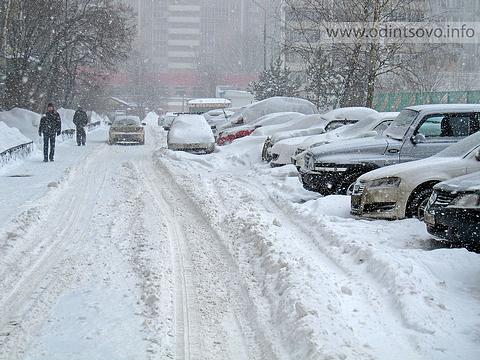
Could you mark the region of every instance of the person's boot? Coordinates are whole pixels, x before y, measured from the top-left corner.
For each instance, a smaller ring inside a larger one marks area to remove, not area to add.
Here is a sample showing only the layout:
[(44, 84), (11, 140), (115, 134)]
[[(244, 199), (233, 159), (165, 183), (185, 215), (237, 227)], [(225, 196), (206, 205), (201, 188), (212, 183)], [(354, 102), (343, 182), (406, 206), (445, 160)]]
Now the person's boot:
[(42, 161), (44, 162), (48, 162), (48, 159), (46, 158)]

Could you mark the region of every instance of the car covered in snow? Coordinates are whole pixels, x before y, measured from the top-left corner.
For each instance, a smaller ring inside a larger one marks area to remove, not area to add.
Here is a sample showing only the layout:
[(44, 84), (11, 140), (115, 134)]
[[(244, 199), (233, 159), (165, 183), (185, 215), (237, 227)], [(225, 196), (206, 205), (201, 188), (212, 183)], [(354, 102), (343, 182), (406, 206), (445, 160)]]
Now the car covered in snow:
[(136, 143), (141, 145), (145, 144), (145, 128), (144, 130), (145, 123), (141, 123), (138, 116), (125, 115), (127, 116), (117, 116), (110, 127), (109, 132), (109, 144), (132, 144)]
[[(296, 148), (289, 154), (279, 159), (279, 152), (273, 152), (273, 147), (278, 143), (290, 139), (299, 138), (304, 139), (309, 136), (313, 136), (322, 134), (333, 131), (346, 125), (351, 125), (366, 117), (378, 114), (378, 112), (370, 108), (357, 107), (343, 108), (336, 109), (321, 115), (321, 120), (308, 126), (299, 127), (295, 129), (280, 132), (266, 139), (264, 145), (262, 152), (262, 160), (267, 161), (275, 160), (270, 164), (273, 166), (279, 166), (287, 164), (291, 162), (291, 157), (295, 152)], [(281, 145), (276, 147), (277, 150), (282, 147)]]
[(414, 217), (423, 218), (424, 211), (433, 188), (437, 183), (480, 170), (480, 131), (452, 145), (435, 155), (421, 160), (383, 167), (372, 171), (360, 176), (353, 188), (351, 200), (351, 212), (355, 215), (372, 218), (395, 219), (401, 219), (405, 217)]
[(158, 125), (161, 126), (167, 131), (169, 130), (173, 122), (178, 115), (178, 113), (169, 112), (159, 118), (158, 121)]
[(231, 116), (228, 122), (217, 129), (219, 133), (229, 128), (230, 128), (242, 125), (252, 125), (265, 115), (282, 112), (297, 112), (306, 115), (319, 113), (317, 107), (312, 103), (305, 99), (290, 97), (274, 97), (259, 101), (246, 106)]
[(408, 107), (401, 112), (386, 130), (382, 136), (345, 140), (312, 148), (304, 153), (303, 165), (299, 170), (300, 178), (305, 188), (325, 195), (346, 193), (348, 188), (355, 183), (360, 176), (372, 170), (386, 166), (426, 158), (438, 153), (447, 147), (480, 130), (480, 105), (450, 104), (439, 104), (437, 105), (424, 105)]
[(279, 113), (274, 113), (266, 115), (249, 124), (239, 126), (224, 130), (218, 134), (217, 139), (217, 145), (223, 145), (228, 144), (237, 139), (247, 136), (251, 135), (256, 129), (266, 126), (271, 126), (283, 124), (288, 123), (294, 119), (299, 118), (303, 116), (303, 114), (295, 112), (284, 112)]
[(179, 151), (197, 152), (212, 153), (215, 148), (215, 141), (213, 133), (205, 118), (201, 115), (182, 114), (175, 119), (168, 133), (167, 140), (168, 148), (172, 150)]
[(370, 115), (354, 124), (343, 127), (330, 132), (318, 135), (295, 138), (283, 140), (274, 145), (272, 149), (273, 156), (278, 159), (275, 161), (281, 164), (284, 161), (288, 161), (287, 156), (291, 154), (290, 162), (295, 165), (298, 169), (302, 167), (305, 153), (308, 149), (313, 148), (330, 143), (338, 141), (361, 138), (372, 137), (380, 135), (387, 129), (399, 113), (397, 112), (385, 112)]
[[(474, 172), (474, 173), (449, 180), (438, 184), (434, 186), (432, 194), (426, 207), (424, 221), (427, 226), (427, 231), (436, 238), (444, 241), (467, 246), (478, 250), (480, 247), (480, 172)], [(480, 152), (476, 152), (477, 161), (480, 161)]]

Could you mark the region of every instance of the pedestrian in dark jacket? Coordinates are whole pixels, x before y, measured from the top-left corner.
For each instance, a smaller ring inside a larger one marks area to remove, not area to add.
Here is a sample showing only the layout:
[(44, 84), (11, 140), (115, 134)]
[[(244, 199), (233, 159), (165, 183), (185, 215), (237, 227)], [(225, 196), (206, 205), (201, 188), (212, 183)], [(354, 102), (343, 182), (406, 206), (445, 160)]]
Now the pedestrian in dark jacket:
[(39, 129), (39, 136), (43, 135), (44, 143), (44, 162), (54, 161), (55, 148), (55, 144), (56, 136), (60, 136), (61, 132), (61, 119), (53, 104), (49, 103), (47, 106), (47, 111), (45, 115), (41, 118)]
[(80, 107), (79, 106), (74, 115), (73, 122), (75, 124), (76, 128), (76, 135), (77, 145), (79, 146), (83, 145), (84, 146), (86, 142), (86, 135), (85, 126), (87, 126), (88, 122), (88, 117), (85, 111)]

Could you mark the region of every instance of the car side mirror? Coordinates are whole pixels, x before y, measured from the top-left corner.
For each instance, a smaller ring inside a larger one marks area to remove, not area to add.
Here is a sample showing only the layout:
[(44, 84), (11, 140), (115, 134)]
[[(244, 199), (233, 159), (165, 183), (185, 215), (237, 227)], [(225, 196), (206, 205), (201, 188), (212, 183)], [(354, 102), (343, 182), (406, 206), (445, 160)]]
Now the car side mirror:
[(426, 139), (425, 135), (419, 133), (417, 134), (411, 138), (411, 142), (414, 144), (422, 143), (426, 141)]
[(257, 129), (263, 126), (259, 125), (255, 125), (254, 128)]
[(107, 122), (107, 125), (110, 126), (112, 125), (112, 122)]
[(145, 126), (148, 125), (144, 122), (140, 123), (143, 125), (141, 126)]
[(475, 157), (477, 161), (480, 161), (480, 149), (478, 149), (475, 154)]

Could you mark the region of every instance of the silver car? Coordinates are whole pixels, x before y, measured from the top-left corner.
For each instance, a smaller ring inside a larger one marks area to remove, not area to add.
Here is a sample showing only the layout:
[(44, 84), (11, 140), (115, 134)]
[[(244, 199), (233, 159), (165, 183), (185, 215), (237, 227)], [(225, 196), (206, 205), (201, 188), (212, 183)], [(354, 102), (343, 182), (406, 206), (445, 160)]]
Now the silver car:
[(109, 129), (109, 144), (134, 144), (136, 143), (141, 145), (145, 144), (145, 134), (144, 123), (141, 123), (139, 117), (135, 116), (117, 116)]

